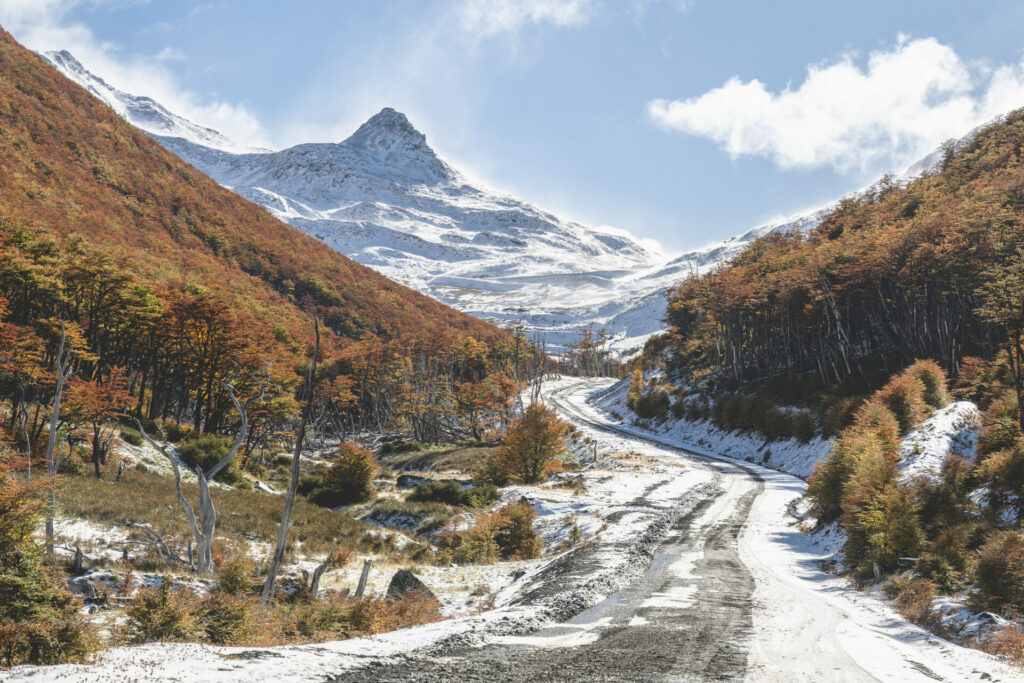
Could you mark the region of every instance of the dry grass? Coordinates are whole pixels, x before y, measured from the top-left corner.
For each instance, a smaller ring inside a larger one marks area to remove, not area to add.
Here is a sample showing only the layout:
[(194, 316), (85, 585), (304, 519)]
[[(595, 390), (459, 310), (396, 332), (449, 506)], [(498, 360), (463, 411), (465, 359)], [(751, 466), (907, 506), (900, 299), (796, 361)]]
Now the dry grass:
[(384, 598), (350, 598), (347, 593), (330, 591), (321, 599), (312, 599), (308, 593), (300, 593), (266, 607), (254, 596), (237, 596), (218, 591), (201, 598), (187, 588), (174, 589), (164, 586), (142, 590), (127, 609), (125, 623), (115, 634), (121, 642), (136, 643), (155, 641), (178, 642), (201, 642), (217, 644), (260, 647), (317, 642), (377, 634), (441, 620), (440, 603), (426, 592), (412, 593), (399, 600)]
[[(99, 481), (90, 476), (69, 475), (63, 478), (58, 500), (63, 514), (112, 525), (126, 522), (145, 523), (159, 530), (169, 525), (168, 537), (183, 543), (189, 535), (183, 512), (175, 494), (172, 480), (156, 474), (130, 470), (125, 472), (121, 482)], [(228, 543), (242, 540), (272, 542), (276, 536), (284, 498), (253, 491), (213, 488), (212, 494), (217, 512), (218, 539)], [(289, 539), (289, 552), (300, 542), (303, 553), (309, 556), (321, 556), (340, 548), (367, 551), (362, 540), (370, 527), (341, 511), (336, 512), (315, 505), (299, 497), (295, 502)], [(190, 500), (195, 501), (199, 492), (195, 485), (183, 484), (183, 491)]]
[(979, 643), (976, 647), (990, 654), (1004, 657), (1015, 666), (1024, 669), (1024, 627), (1019, 623), (1010, 623), (995, 630), (990, 637)]
[(497, 447), (483, 444), (456, 444), (423, 448), (417, 451), (402, 453), (380, 457), (380, 461), (395, 470), (415, 470), (452, 471), (467, 473), (471, 473), (496, 454)]

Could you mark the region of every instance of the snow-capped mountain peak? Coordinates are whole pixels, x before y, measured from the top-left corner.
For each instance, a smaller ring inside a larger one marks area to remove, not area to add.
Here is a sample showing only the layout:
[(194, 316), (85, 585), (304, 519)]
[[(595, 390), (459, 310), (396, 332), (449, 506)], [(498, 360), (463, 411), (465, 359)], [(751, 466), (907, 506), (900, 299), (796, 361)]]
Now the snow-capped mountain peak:
[(341, 145), (391, 167), (401, 169), (405, 175), (429, 184), (452, 181), (457, 179), (457, 174), (441, 160), (427, 143), (426, 136), (412, 125), (406, 115), (390, 107), (386, 107), (364, 123), (351, 135)]
[(559, 217), (506, 194), (474, 184), (444, 162), (404, 114), (386, 106), (340, 143), (306, 143), (276, 152), (255, 154), (232, 148), (226, 138), (178, 117), (153, 101), (118, 91), (87, 71), (67, 53), (51, 53), (46, 57), (60, 70), (90, 90), (183, 159), (290, 224), (360, 262), (470, 314), (499, 323), (521, 322), (557, 352), (578, 339), (580, 327), (605, 328), (620, 350), (634, 349), (663, 326), (666, 287), (684, 277), (707, 270), (736, 254), (752, 237), (778, 226), (766, 226), (734, 240), (671, 260), (647, 249), (628, 234), (602, 232)]
[(395, 150), (421, 151), (425, 149), (433, 154), (426, 144), (426, 136), (415, 128), (404, 114), (390, 107), (386, 107), (365, 122), (348, 138), (342, 144), (386, 155)]

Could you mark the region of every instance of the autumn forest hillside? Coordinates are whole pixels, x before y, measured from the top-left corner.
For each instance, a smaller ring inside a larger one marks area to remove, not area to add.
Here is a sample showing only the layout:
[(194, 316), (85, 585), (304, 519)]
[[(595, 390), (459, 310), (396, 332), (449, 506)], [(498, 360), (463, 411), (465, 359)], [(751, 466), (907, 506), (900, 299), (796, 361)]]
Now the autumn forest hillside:
[(838, 386), (867, 392), (920, 357), (934, 359), (956, 376), (964, 356), (994, 357), (1017, 332), (1021, 316), (1021, 266), (1024, 232), (1024, 112), (1017, 111), (962, 143), (947, 142), (939, 168), (903, 186), (885, 178), (864, 194), (843, 200), (811, 233), (772, 234), (756, 241), (727, 267), (679, 285), (670, 298), (668, 346), (676, 369), (686, 378), (725, 390), (767, 384), (789, 387), (790, 399)]
[(365, 331), (392, 338), (404, 333), (428, 335), (469, 334), (483, 340), (497, 338), (497, 329), (390, 281), (270, 216), (265, 210), (222, 187), (134, 128), (92, 95), (63, 76), (4, 32), (0, 36), (0, 212), (8, 223), (44, 231), (60, 240), (83, 237), (91, 247), (157, 289), (195, 284), (270, 326), (285, 328), (288, 337), (309, 338), (309, 318), (299, 310), (312, 304), (322, 311), (328, 326), (339, 336), (356, 339)]
[[(758, 436), (766, 463), (774, 450), (827, 443), (807, 483), (811, 514), (822, 534), (838, 525), (844, 539), (843, 567), (863, 581), (893, 575), (887, 586), (903, 616), (943, 633), (931, 603), (940, 594), (1015, 620), (1024, 606), (1024, 405), (1024, 110), (1018, 110), (975, 132), (968, 140), (946, 142), (938, 166), (907, 183), (885, 178), (865, 192), (841, 201), (810, 233), (771, 234), (755, 241), (725, 268), (681, 282), (669, 296), (667, 335), (651, 341), (634, 367), (627, 404), (640, 418), (708, 420), (719, 428)], [(1017, 621), (980, 646), (1024, 662), (1024, 639)], [(946, 431), (964, 435), (932, 446), (931, 464), (914, 469), (929, 447), (911, 437)]]
[[(289, 401), (313, 345), (313, 313), (322, 323), (320, 371), (332, 389), (325, 391), (331, 419), (348, 426), (410, 426), (406, 418), (416, 411), (451, 413), (457, 380), (473, 389), (496, 373), (498, 385), (520, 372), (510, 359), (527, 345), (493, 326), (397, 284), (303, 234), (194, 169), (122, 119), (113, 110), (0, 31), (0, 287), (6, 336), (17, 342), (7, 354), (1, 392), (10, 403), (10, 429), (29, 404), (51, 395), (50, 373), (64, 323), (80, 381), (126, 386), (137, 416), (193, 424), (203, 433), (227, 430), (232, 406), (223, 382), (231, 380), (244, 395), (258, 393), (261, 385), (278, 401), (276, 417), (263, 425), (266, 433), (293, 417)], [(431, 390), (429, 408), (406, 399), (419, 381), (444, 385)], [(34, 414), (29, 436), (43, 434), (43, 421)]]

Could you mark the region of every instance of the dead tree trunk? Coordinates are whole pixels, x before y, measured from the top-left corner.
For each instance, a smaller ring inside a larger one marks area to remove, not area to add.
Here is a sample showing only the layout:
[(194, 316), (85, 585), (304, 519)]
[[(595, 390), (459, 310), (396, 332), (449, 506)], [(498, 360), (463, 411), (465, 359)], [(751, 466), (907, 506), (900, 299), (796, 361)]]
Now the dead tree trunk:
[(363, 596), (372, 564), (372, 560), (366, 559), (364, 562), (357, 587), (354, 597), (359, 598)]
[(290, 480), (276, 542), (275, 551), (270, 564), (261, 599), (264, 604), (269, 603), (273, 598), (276, 581), (284, 555), (290, 522), (290, 517), (300, 478), (300, 459), (306, 427), (312, 410), (316, 368), (320, 342), (318, 320), (314, 315), (315, 346), (305, 384), (306, 402), (303, 410), (292, 456), (290, 471)]
[(199, 488), (198, 508), (199, 512), (198, 519), (195, 509), (182, 493), (180, 461), (167, 450), (167, 441), (162, 446), (148, 435), (140, 421), (136, 419), (136, 424), (142, 437), (171, 463), (175, 477), (175, 488), (177, 497), (183, 508), (196, 546), (194, 561), (195, 570), (200, 574), (211, 574), (213, 569), (212, 558), (212, 544), (214, 537), (216, 522), (216, 513), (210, 493), (209, 484), (214, 477), (230, 464), (245, 440), (248, 431), (247, 408), (254, 399), (250, 399), (243, 405), (238, 399), (231, 384), (225, 383), (225, 387), (240, 416), (241, 424), (235, 439), (227, 454), (209, 470), (205, 471), (199, 466), (194, 468)]
[(28, 409), (26, 404), (22, 403), (21, 408), (24, 413), (23, 426), (26, 449), (26, 484), (31, 484), (32, 455), (31, 438), (29, 424)]
[(54, 524), (56, 501), (56, 486), (57, 462), (55, 455), (60, 410), (63, 391), (66, 383), (72, 374), (70, 349), (66, 350), (66, 330), (63, 321), (61, 327), (61, 338), (55, 363), (56, 369), (56, 379), (55, 392), (51, 412), (48, 438), (45, 459), (50, 488), (50, 494), (46, 512), (45, 527), (45, 538), (46, 552), (53, 554)]
[(319, 592), (319, 585), (323, 575), (331, 566), (333, 564), (334, 554), (332, 553), (327, 556), (322, 563), (317, 566), (314, 570), (310, 587), (310, 595), (315, 598)]

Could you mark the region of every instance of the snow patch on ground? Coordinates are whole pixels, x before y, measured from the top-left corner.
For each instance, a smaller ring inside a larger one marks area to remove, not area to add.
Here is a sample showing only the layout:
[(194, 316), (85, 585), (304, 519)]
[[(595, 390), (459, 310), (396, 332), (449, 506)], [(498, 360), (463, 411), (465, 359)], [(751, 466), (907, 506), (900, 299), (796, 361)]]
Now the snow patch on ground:
[(622, 380), (596, 396), (594, 405), (605, 412), (614, 425), (625, 427), (635, 427), (681, 447), (701, 452), (711, 452), (768, 467), (805, 479), (813, 472), (814, 465), (828, 453), (829, 446), (827, 441), (816, 438), (805, 444), (793, 439), (769, 442), (762, 437), (745, 433), (722, 430), (707, 420), (696, 421), (668, 419), (661, 422), (636, 418), (626, 404), (629, 385), (629, 380)]
[(976, 404), (965, 401), (958, 401), (938, 410), (921, 425), (903, 438), (900, 445), (901, 461), (898, 465), (902, 481), (922, 476), (936, 481), (948, 452), (955, 451), (965, 456), (974, 456), (975, 445), (981, 425), (981, 415)]

